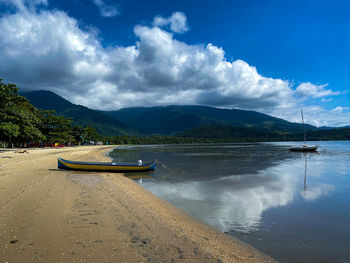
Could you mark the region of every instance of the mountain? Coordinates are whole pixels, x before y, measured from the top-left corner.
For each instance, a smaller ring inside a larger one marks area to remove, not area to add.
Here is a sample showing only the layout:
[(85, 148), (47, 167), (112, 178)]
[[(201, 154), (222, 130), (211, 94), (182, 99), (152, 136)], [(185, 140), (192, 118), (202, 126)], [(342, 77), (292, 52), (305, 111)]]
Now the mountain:
[[(258, 131), (265, 137), (271, 136), (265, 133), (281, 134), (302, 133), (302, 128), (300, 123), (292, 123), (285, 120), (267, 115), (259, 112), (234, 109), (222, 109), (206, 106), (177, 106), (173, 105), (169, 106), (141, 107), (124, 108), (117, 111), (103, 111), (93, 110), (83, 106), (74, 104), (54, 93), (50, 91), (33, 91), (20, 94), (31, 100), (29, 101), (37, 108), (44, 109), (55, 110), (58, 115), (62, 115), (66, 117), (72, 117), (75, 125), (88, 126), (92, 126), (102, 135), (109, 136), (130, 135), (135, 136), (143, 134), (146, 135), (178, 135), (189, 137), (192, 135), (201, 133), (203, 138), (203, 132), (206, 131), (216, 138), (213, 134), (213, 132), (229, 134), (233, 136), (236, 131), (240, 134), (248, 133), (253, 136)], [(309, 131), (317, 130), (316, 126), (306, 125), (304, 130)], [(229, 125), (231, 127), (252, 128), (251, 133), (243, 129), (228, 129)], [(201, 127), (207, 127), (200, 130), (193, 130)], [(185, 133), (191, 130), (191, 133)]]
[(64, 115), (62, 116), (73, 118), (74, 124), (86, 127), (87, 126), (91, 126), (95, 128), (99, 134), (107, 136), (124, 135), (131, 134), (135, 134), (135, 131), (130, 130), (128, 125), (99, 111), (90, 109), (86, 107), (79, 105), (74, 104), (54, 93), (50, 91), (43, 90), (39, 91), (23, 92), (22, 91), (21, 95), (25, 97), (36, 107), (40, 109), (49, 110), (55, 110), (57, 115)]
[[(280, 133), (263, 129), (259, 129), (242, 127), (212, 125), (210, 126), (203, 126), (195, 128), (179, 134), (177, 136), (181, 138), (189, 139), (193, 138), (199, 141), (210, 142), (240, 142), (285, 141), (302, 141), (304, 137), (302, 133)], [(341, 140), (350, 140), (350, 128), (334, 128), (332, 129), (327, 129), (309, 130), (306, 134), (307, 141)]]
[(203, 126), (189, 130), (183, 133), (178, 134), (179, 137), (187, 137), (201, 139), (211, 139), (221, 141), (233, 141), (237, 142), (242, 141), (276, 141), (283, 140), (283, 135), (275, 132), (264, 129), (263, 130), (254, 128), (240, 127), (227, 126), (215, 125), (211, 125), (209, 126)]
[[(203, 126), (210, 126), (214, 125), (253, 128), (263, 130), (270, 132), (289, 133), (299, 133), (303, 130), (300, 123), (292, 123), (285, 120), (267, 115), (259, 112), (234, 109), (222, 109), (206, 106), (173, 106), (155, 107), (142, 107), (126, 108), (115, 111), (103, 112), (116, 119), (129, 124), (129, 126), (144, 134), (162, 134), (167, 135), (180, 133)], [(314, 130), (318, 130), (315, 126), (305, 124), (305, 131)]]

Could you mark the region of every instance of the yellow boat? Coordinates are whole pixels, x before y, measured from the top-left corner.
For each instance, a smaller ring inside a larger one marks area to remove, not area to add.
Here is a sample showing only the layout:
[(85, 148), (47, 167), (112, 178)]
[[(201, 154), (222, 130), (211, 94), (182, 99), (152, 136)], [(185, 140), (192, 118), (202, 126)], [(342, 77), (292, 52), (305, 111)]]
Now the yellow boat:
[(57, 158), (58, 162), (58, 168), (63, 169), (71, 170), (90, 171), (94, 171), (117, 172), (138, 172), (145, 171), (154, 170), (156, 166), (156, 160), (150, 163), (143, 164), (142, 162), (134, 163), (128, 163), (100, 162), (93, 162), (71, 161), (67, 160), (60, 158)]

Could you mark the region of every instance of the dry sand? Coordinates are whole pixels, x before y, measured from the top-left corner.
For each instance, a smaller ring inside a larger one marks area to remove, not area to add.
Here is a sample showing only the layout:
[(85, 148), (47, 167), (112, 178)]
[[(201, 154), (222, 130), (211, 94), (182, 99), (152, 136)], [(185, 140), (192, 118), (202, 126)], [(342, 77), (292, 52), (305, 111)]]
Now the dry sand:
[(95, 173), (58, 170), (56, 157), (60, 156), (67, 159), (78, 160), (109, 160), (105, 153), (113, 148), (95, 146), (55, 149), (29, 149), (27, 153), (17, 153), (13, 150), (0, 149), (0, 263), (25, 262), (274, 262), (273, 260), (254, 249), (194, 219), (179, 209), (156, 197), (133, 181), (121, 174), (111, 173)]

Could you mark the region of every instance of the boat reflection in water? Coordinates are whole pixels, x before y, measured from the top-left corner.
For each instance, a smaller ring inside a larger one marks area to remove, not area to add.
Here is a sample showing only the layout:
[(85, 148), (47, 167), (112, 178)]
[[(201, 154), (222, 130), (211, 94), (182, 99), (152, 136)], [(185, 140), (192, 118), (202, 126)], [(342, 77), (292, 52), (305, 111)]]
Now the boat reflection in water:
[(335, 186), (328, 184), (318, 184), (312, 187), (307, 189), (307, 179), (308, 159), (309, 159), (314, 155), (319, 155), (319, 153), (317, 152), (310, 152), (308, 153), (302, 153), (302, 155), (304, 159), (304, 190), (301, 194), (302, 198), (308, 201), (312, 201), (317, 199), (322, 196), (324, 196), (335, 190)]
[(143, 180), (146, 179), (146, 180), (155, 179), (155, 174), (153, 170), (151, 171), (140, 172), (132, 173), (124, 173), (124, 176), (137, 182), (140, 184), (142, 184)]

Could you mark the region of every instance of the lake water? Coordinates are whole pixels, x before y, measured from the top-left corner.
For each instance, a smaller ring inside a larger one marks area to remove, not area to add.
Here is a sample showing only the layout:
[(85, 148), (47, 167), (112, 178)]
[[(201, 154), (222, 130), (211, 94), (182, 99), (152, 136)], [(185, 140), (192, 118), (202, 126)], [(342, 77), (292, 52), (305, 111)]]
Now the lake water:
[(182, 209), (196, 218), (223, 232), (250, 244), (281, 262), (350, 262), (350, 141), (341, 142), (318, 142), (322, 147), (318, 153), (297, 153), (288, 151), (288, 147), (301, 143), (268, 143), (177, 145), (136, 146), (120, 147), (111, 154), (115, 161), (134, 161), (141, 159), (145, 162), (159, 159), (158, 166), (150, 179), (138, 179), (141, 185), (161, 198)]

